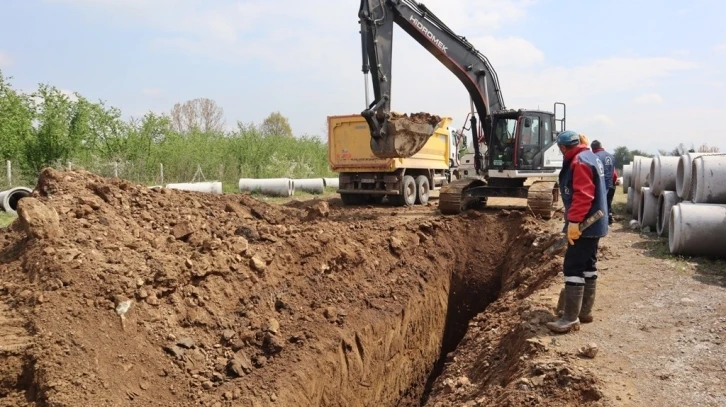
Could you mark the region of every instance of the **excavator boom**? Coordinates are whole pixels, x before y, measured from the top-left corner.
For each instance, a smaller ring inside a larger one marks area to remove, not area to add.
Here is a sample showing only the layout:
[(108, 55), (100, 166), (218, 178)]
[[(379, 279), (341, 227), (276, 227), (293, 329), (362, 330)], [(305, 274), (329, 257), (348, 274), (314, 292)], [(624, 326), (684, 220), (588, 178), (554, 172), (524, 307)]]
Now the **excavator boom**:
[(366, 118), (371, 131), (371, 147), (375, 155), (383, 158), (411, 156), (419, 150), (434, 131), (436, 118), (420, 114), (409, 117), (391, 116), (391, 101), (393, 24), (397, 24), (450, 70), (465, 86), (480, 117), (485, 118), (497, 111), (505, 109), (496, 73), (485, 56), (478, 51), (463, 37), (457, 35), (423, 5), (410, 0), (361, 0), (359, 12), (362, 46), (362, 69), (367, 78), (370, 73), (375, 98), (361, 114)]

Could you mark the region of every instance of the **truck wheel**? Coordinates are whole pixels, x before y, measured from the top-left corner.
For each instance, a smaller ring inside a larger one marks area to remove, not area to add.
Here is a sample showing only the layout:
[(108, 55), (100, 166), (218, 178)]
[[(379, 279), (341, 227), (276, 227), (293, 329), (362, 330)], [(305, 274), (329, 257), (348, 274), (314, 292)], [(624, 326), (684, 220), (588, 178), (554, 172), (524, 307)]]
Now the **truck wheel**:
[(393, 195), (388, 198), (393, 198), (394, 204), (397, 206), (411, 206), (415, 204), (417, 195), (416, 192), (416, 183), (413, 177), (409, 175), (407, 175), (403, 178), (399, 192), (400, 190), (400, 195)]
[(427, 177), (423, 175), (419, 175), (415, 180), (416, 184), (416, 204), (426, 205), (429, 200), (430, 192), (430, 185)]

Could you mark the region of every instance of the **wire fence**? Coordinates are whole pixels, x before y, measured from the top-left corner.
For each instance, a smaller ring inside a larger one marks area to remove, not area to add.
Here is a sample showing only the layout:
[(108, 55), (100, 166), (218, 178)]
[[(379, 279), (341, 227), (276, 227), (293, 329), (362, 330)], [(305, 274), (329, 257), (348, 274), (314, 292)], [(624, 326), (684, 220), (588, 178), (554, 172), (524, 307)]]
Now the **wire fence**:
[[(187, 163), (183, 165), (174, 165), (166, 166), (162, 163), (152, 166), (131, 162), (94, 162), (81, 165), (71, 161), (54, 163), (51, 167), (61, 171), (81, 169), (104, 177), (124, 179), (137, 184), (148, 185), (164, 185), (169, 183), (211, 181), (220, 181), (225, 185), (225, 189), (235, 189), (240, 178), (255, 178), (250, 174), (245, 174), (241, 166), (220, 164), (213, 165), (198, 163)], [(21, 168), (8, 159), (0, 176), (0, 191), (13, 187), (23, 186), (33, 188), (37, 182), (38, 174)]]

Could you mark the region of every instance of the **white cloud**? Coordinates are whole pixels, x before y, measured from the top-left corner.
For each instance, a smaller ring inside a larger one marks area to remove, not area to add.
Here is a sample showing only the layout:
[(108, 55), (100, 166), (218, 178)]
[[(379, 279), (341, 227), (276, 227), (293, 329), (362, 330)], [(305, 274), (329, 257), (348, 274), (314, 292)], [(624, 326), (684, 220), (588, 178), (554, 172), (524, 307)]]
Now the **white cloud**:
[(14, 63), (14, 59), (8, 54), (0, 50), (0, 68), (6, 68), (12, 66)]
[(633, 102), (637, 104), (651, 105), (654, 104), (662, 104), (663, 100), (662, 96), (658, 93), (646, 93), (640, 95), (633, 99)]
[(156, 88), (145, 88), (143, 89), (142, 90), (142, 94), (146, 96), (158, 96), (162, 94), (163, 93), (162, 89)]
[[(223, 104), (231, 124), (237, 119), (261, 121), (270, 111), (280, 110), (288, 116), (296, 132), (317, 132), (326, 115), (357, 113), (364, 107), (360, 66), (360, 42), (357, 22), (357, 2), (278, 0), (247, 0), (243, 2), (216, 0), (46, 0), (76, 6), (97, 20), (105, 13), (110, 24), (154, 29), (154, 37), (148, 39), (151, 48), (160, 52), (197, 56), (240, 67), (236, 85), (242, 89), (256, 86), (260, 79), (245, 75), (245, 64), (262, 65), (275, 85), (255, 93), (254, 101), (221, 92), (208, 95)], [(673, 112), (660, 95), (672, 87), (672, 78), (683, 72), (701, 69), (687, 50), (676, 50), (663, 55), (640, 55), (636, 53), (603, 56), (594, 60), (576, 60), (567, 67), (548, 60), (548, 55), (533, 43), (536, 39), (500, 35), (499, 28), (527, 20), (532, 0), (426, 0), (425, 4), (456, 33), (463, 35), (490, 59), (499, 77), (507, 108), (551, 108), (555, 101), (567, 102), (568, 124), (592, 138), (607, 140), (607, 145), (644, 143), (632, 148), (647, 148), (677, 140), (688, 129), (689, 120)], [(461, 125), (469, 108), (469, 96), (457, 78), (428, 52), (396, 26), (394, 37), (394, 52), (392, 106), (397, 111), (427, 111), (453, 117), (457, 126)], [(650, 102), (636, 116), (626, 101), (639, 94), (632, 102)], [(669, 121), (658, 118), (665, 112), (676, 119)], [(184, 83), (178, 83), (174, 97), (185, 88)], [(152, 97), (156, 90), (144, 89), (142, 93)], [(658, 134), (658, 144), (646, 140)], [(713, 48), (726, 51), (726, 43)], [(174, 93), (168, 84), (165, 93)], [(133, 106), (143, 111), (147, 106)], [(720, 83), (723, 78), (711, 78)]]
[(717, 52), (726, 52), (726, 43), (723, 43), (713, 46), (713, 50)]

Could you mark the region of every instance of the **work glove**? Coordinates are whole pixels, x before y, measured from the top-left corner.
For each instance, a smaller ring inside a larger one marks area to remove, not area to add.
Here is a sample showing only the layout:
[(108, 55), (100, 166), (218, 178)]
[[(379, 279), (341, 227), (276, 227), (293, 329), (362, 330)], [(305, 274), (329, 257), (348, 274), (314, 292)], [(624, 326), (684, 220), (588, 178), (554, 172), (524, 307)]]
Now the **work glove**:
[(567, 233), (567, 237), (570, 245), (574, 245), (574, 241), (580, 238), (582, 233), (579, 229), (579, 223), (575, 223), (571, 222), (568, 225)]

